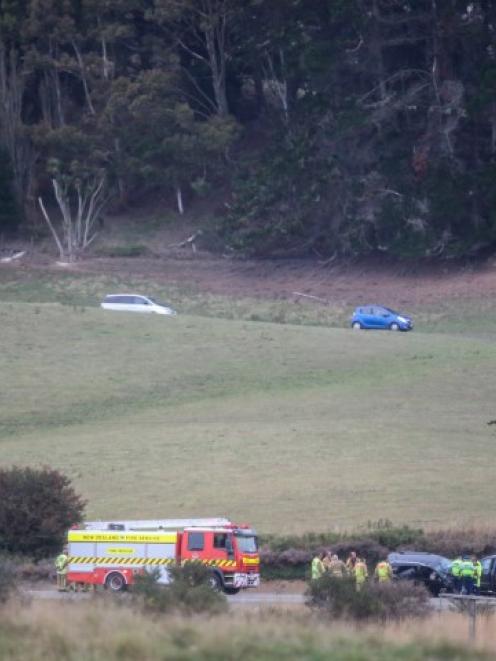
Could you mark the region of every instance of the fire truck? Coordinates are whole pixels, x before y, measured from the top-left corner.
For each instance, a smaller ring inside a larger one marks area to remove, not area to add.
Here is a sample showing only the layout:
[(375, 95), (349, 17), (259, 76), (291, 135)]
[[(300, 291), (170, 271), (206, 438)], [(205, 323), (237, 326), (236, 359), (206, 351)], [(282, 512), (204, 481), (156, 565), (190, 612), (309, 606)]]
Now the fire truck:
[(102, 585), (112, 591), (122, 591), (132, 584), (136, 575), (152, 568), (158, 570), (160, 583), (167, 584), (171, 580), (168, 568), (172, 565), (183, 565), (189, 562), (199, 562), (211, 568), (210, 579), (213, 588), (229, 594), (236, 594), (240, 589), (256, 587), (260, 584), (260, 561), (255, 531), (245, 524), (238, 525), (225, 518), (207, 518), (203, 519), (177, 519), (126, 521), (98, 521), (88, 522), (68, 532), (68, 581), (81, 584)]

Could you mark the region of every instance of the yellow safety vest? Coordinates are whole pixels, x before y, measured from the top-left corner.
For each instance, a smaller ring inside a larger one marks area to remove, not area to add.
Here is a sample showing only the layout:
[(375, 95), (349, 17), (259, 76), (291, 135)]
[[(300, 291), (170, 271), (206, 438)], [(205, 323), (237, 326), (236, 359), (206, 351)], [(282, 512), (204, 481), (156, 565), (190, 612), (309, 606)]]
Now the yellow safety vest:
[(355, 563), (354, 571), (356, 582), (359, 583), (364, 583), (368, 575), (367, 567), (365, 563), (359, 561)]
[(391, 580), (391, 568), (388, 562), (379, 562), (376, 568), (376, 572), (379, 582), (387, 581)]
[(451, 568), (451, 572), (452, 576), (456, 577), (460, 577), (461, 563), (461, 559), (458, 558), (453, 561)]
[(62, 574), (63, 574), (67, 573), (68, 557), (66, 554), (62, 553), (56, 558), (55, 563), (55, 567), (57, 571), (57, 573)]
[(482, 565), (480, 561), (476, 561), (474, 564), (475, 570), (475, 583), (476, 587), (480, 587), (481, 585), (482, 569)]
[(311, 577), (313, 581), (319, 578), (323, 575), (325, 571), (325, 567), (321, 559), (317, 556), (313, 558), (311, 565)]

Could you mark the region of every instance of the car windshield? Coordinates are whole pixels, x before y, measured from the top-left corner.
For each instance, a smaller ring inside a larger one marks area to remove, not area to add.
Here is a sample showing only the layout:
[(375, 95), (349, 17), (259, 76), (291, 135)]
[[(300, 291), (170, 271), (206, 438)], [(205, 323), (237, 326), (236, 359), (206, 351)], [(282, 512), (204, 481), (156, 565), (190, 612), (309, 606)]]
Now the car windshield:
[(449, 560), (445, 558), (441, 558), (436, 564), (435, 568), (437, 571), (448, 572), (449, 572), (451, 567), (452, 561)]
[(256, 553), (258, 550), (257, 539), (255, 536), (251, 535), (235, 534), (239, 550), (243, 553)]
[(391, 314), (397, 316), (403, 316), (400, 313), (390, 308), (384, 307), (386, 308), (383, 308)]

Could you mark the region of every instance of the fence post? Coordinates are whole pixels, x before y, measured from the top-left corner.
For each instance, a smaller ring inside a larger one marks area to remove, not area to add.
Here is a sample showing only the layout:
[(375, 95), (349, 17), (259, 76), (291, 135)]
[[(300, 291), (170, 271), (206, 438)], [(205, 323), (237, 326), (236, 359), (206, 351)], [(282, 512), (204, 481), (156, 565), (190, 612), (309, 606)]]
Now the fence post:
[(470, 608), (469, 609), (469, 642), (475, 644), (476, 638), (476, 627), (477, 605), (477, 599), (473, 597), (469, 601)]

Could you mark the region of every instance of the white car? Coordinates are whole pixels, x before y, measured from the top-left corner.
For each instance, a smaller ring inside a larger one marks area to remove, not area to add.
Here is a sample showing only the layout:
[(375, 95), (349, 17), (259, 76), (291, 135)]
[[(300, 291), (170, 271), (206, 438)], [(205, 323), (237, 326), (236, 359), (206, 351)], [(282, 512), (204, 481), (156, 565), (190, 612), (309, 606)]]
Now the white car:
[(156, 301), (150, 297), (134, 294), (112, 294), (105, 297), (101, 304), (102, 308), (107, 310), (132, 312), (153, 313), (172, 316), (176, 316), (177, 312), (167, 305)]

